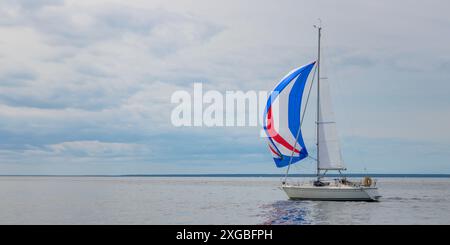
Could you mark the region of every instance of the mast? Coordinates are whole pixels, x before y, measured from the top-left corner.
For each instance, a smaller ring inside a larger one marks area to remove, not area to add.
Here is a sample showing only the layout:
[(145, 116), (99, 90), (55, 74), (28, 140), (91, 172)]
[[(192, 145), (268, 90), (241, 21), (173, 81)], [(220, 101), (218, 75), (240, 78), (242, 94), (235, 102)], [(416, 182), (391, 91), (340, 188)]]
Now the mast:
[(320, 173), (319, 160), (320, 162), (319, 155), (319, 129), (320, 117), (319, 119), (320, 111), (320, 62), (320, 56), (321, 32), (322, 28), (320, 18), (319, 20), (319, 26), (315, 26), (318, 30), (318, 49), (317, 68), (317, 112), (316, 131), (317, 129), (316, 135), (317, 139), (316, 143), (317, 149), (317, 178), (320, 179)]
[[(317, 69), (317, 116), (316, 127), (317, 139), (316, 143), (317, 147), (317, 172), (316, 174), (319, 181), (320, 177), (319, 156), (319, 124), (320, 92), (320, 43), (322, 26), (321, 25), (321, 19), (319, 19), (319, 25), (314, 25), (314, 27), (318, 29), (318, 52), (317, 65), (313, 75), (312, 82), (313, 84), (315, 74)], [(290, 159), (286, 173), (282, 182), (283, 186), (286, 183), (291, 163), (292, 163), (293, 155), (294, 155), (294, 151), (293, 149), (291, 155)], [(305, 109), (301, 118), (300, 123), (300, 127), (301, 127), (305, 114), (306, 106), (308, 103), (310, 93), (312, 89), (312, 83), (309, 90), (305, 107)], [(297, 133), (296, 140), (294, 144), (294, 150), (296, 146), (300, 134), (300, 128)]]

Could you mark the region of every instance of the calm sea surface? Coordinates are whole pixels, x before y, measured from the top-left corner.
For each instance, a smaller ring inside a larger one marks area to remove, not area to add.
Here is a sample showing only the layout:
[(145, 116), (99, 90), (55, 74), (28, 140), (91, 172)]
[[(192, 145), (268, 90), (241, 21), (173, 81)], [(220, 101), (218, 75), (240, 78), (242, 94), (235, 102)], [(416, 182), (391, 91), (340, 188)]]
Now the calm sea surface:
[(0, 224), (450, 224), (450, 178), (378, 178), (378, 186), (383, 197), (379, 203), (356, 202), (290, 201), (279, 187), (280, 178), (182, 177), (0, 177)]

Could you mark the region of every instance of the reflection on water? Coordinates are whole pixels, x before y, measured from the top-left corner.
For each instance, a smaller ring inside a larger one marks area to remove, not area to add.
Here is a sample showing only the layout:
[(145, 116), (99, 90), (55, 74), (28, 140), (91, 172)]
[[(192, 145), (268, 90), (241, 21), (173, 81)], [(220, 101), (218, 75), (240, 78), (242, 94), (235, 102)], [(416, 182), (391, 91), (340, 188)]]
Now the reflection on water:
[(263, 205), (261, 208), (269, 210), (266, 215), (267, 221), (263, 224), (272, 225), (283, 225), (292, 224), (296, 225), (305, 224), (311, 224), (310, 215), (310, 210), (307, 202), (303, 201), (286, 200), (284, 201), (277, 201), (273, 204)]
[(266, 210), (263, 216), (264, 216), (266, 220), (263, 224), (270, 225), (293, 225), (316, 224), (361, 224), (370, 223), (369, 219), (371, 212), (371, 210), (376, 203), (360, 202), (344, 202), (322, 201), (308, 201), (284, 200), (261, 206), (262, 209)]
[(277, 201), (271, 204), (264, 205), (260, 208), (267, 210), (264, 215), (267, 221), (262, 224), (279, 225), (293, 225), (316, 224), (369, 224), (372, 211), (376, 207), (377, 203), (361, 202), (344, 202), (322, 201), (306, 201), (286, 200), (284, 201)]

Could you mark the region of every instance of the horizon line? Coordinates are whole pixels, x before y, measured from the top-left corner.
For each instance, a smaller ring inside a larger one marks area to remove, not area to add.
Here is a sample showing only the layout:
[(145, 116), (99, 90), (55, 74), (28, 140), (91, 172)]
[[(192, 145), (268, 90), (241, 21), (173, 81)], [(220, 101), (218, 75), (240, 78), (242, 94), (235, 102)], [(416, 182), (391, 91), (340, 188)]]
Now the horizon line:
[[(243, 174), (0, 174), (0, 177), (285, 177), (285, 174), (274, 174), (247, 173)], [(325, 176), (332, 177), (363, 177), (367, 176), (374, 177), (426, 177), (433, 178), (431, 177), (442, 178), (450, 178), (450, 174), (422, 174), (394, 173), (390, 174), (370, 173), (349, 173), (347, 174), (328, 174)], [(316, 174), (288, 174), (288, 177), (316, 177)]]

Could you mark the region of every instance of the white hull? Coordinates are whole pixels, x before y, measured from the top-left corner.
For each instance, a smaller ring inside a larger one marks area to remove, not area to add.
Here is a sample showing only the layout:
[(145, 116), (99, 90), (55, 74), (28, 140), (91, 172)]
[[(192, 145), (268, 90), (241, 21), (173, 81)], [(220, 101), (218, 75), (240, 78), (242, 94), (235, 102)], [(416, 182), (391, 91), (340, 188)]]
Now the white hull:
[(289, 185), (287, 184), (282, 186), (283, 189), (286, 193), (290, 199), (307, 200), (317, 200), (340, 201), (377, 201), (381, 197), (378, 192), (378, 187), (351, 186), (325, 186), (301, 185)]

